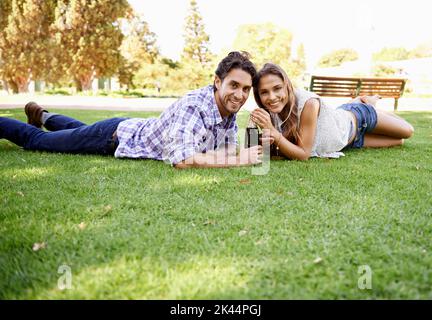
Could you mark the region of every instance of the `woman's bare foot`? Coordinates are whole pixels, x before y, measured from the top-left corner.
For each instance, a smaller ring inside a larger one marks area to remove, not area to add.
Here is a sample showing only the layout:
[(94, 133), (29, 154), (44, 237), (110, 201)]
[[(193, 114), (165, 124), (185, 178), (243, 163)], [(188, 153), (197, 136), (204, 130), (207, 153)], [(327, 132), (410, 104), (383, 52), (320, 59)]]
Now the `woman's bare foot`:
[(382, 98), (381, 96), (376, 94), (377, 95), (369, 96), (361, 96), (357, 98), (360, 98), (360, 101), (366, 104), (367, 104), (371, 105), (375, 107), (378, 100), (380, 100)]
[(363, 95), (364, 96), (359, 96), (351, 100), (349, 103), (363, 103), (371, 105), (375, 107), (378, 100), (380, 100), (382, 97), (378, 95), (369, 96)]

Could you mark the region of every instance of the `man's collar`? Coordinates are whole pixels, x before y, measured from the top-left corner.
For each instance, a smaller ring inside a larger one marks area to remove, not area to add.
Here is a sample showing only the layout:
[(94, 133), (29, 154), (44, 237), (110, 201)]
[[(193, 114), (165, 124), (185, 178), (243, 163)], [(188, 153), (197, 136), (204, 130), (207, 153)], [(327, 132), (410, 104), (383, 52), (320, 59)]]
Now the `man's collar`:
[(215, 96), (216, 92), (214, 90), (214, 86), (212, 85), (209, 86), (209, 91), (211, 91), (210, 95), (211, 93), (210, 103), (213, 115), (214, 123), (215, 125), (218, 124), (222, 123), (224, 119), (222, 117), (219, 110), (218, 106), (216, 102)]

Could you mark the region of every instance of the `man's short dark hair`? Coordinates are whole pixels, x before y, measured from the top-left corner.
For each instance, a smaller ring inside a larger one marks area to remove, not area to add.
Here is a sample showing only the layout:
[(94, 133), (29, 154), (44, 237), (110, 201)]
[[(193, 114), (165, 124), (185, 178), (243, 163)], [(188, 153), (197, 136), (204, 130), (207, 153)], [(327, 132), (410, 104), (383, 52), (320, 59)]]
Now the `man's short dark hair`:
[[(215, 74), (223, 81), (229, 72), (233, 69), (240, 69), (250, 74), (253, 81), (257, 73), (255, 65), (250, 60), (251, 57), (249, 53), (244, 51), (238, 52), (240, 51), (233, 51), (228, 54), (218, 65), (217, 70), (216, 68)], [(215, 89), (216, 91), (216, 86)]]

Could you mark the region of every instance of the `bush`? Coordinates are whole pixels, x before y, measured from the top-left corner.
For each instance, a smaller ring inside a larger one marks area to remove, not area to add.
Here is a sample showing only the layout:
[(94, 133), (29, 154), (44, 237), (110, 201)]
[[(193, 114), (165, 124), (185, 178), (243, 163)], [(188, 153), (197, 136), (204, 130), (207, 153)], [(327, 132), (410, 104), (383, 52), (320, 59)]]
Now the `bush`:
[(49, 89), (44, 91), (44, 94), (49, 95), (63, 95), (70, 96), (71, 94), (70, 92), (64, 89)]
[(112, 95), (115, 95), (123, 97), (128, 97), (141, 98), (145, 96), (140, 92), (138, 91), (128, 91), (120, 90), (118, 91), (114, 91), (113, 90)]
[(377, 77), (384, 77), (391, 76), (395, 75), (398, 71), (398, 70), (394, 68), (383, 64), (378, 64), (380, 65), (375, 65), (373, 68), (373, 75)]

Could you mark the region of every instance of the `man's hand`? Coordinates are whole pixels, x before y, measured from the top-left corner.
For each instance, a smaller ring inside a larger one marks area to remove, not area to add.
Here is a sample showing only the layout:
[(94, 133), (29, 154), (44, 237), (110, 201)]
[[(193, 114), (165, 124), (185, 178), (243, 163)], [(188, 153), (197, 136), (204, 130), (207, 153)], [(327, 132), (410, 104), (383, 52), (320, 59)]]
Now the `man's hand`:
[(193, 167), (198, 168), (222, 168), (244, 166), (259, 164), (262, 163), (263, 147), (258, 145), (247, 149), (241, 149), (238, 155), (228, 155), (228, 149), (219, 150), (218, 152), (199, 153), (175, 165), (176, 168), (181, 169), (189, 168)]

